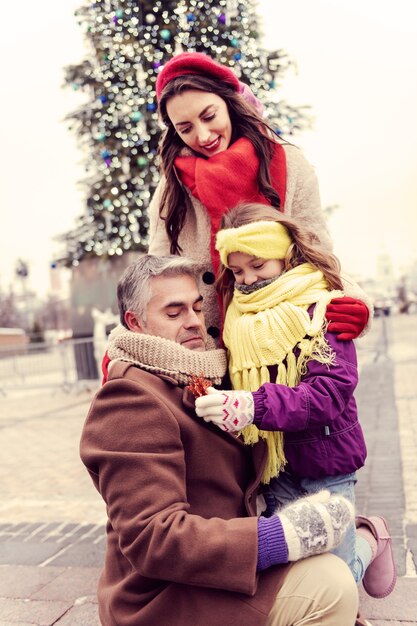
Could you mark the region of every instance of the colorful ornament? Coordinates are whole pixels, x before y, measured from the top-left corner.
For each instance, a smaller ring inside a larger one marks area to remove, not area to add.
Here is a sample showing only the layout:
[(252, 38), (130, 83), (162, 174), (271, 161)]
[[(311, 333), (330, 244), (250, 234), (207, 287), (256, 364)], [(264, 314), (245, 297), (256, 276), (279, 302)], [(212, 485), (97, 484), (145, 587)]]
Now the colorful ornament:
[(192, 375), (190, 384), (188, 386), (190, 390), (196, 398), (201, 397), (207, 395), (207, 389), (212, 386), (211, 382), (206, 379), (201, 372), (200, 376)]
[(132, 113), (131, 117), (132, 121), (137, 122), (139, 122), (143, 117), (142, 113), (140, 111), (136, 111)]
[(162, 29), (160, 32), (160, 34), (161, 38), (165, 41), (169, 41), (171, 38), (171, 34), (170, 30), (166, 29)]

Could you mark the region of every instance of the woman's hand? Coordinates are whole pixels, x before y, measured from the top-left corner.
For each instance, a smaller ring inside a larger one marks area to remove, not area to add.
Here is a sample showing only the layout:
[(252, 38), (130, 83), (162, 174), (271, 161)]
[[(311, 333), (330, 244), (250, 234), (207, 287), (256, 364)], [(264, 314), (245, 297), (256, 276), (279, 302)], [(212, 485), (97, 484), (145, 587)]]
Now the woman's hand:
[(196, 410), (196, 414), (207, 422), (212, 422), (226, 432), (234, 432), (242, 430), (244, 427), (252, 423), (254, 418), (254, 403), (252, 393), (245, 391), (222, 391), (209, 387), (207, 391), (207, 395), (197, 398), (195, 402)]
[(345, 297), (332, 299), (326, 309), (326, 318), (329, 322), (327, 330), (330, 332), (337, 333), (337, 339), (342, 340), (351, 340), (357, 338), (365, 328), (369, 318), (369, 311), (366, 305), (362, 301), (346, 296)]

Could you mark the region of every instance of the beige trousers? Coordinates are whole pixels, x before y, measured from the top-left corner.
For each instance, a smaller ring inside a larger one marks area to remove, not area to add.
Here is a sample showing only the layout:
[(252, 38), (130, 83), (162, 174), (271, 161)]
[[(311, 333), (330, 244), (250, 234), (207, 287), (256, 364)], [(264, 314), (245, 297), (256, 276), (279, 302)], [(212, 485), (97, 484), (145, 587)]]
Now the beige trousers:
[(347, 565), (337, 556), (330, 554), (323, 554), (298, 561), (292, 565), (278, 594), (265, 626), (354, 626), (358, 609), (358, 595), (357, 586)]

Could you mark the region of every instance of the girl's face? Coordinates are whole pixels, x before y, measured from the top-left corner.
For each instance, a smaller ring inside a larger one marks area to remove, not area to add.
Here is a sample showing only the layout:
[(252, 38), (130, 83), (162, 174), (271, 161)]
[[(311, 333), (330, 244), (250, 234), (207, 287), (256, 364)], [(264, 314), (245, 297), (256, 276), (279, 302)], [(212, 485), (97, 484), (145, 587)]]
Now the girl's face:
[(241, 252), (233, 252), (228, 255), (228, 265), (234, 275), (237, 284), (252, 285), (258, 281), (273, 278), (278, 276), (284, 271), (284, 261), (276, 259), (264, 259)]
[(206, 157), (210, 157), (227, 149), (230, 145), (232, 133), (232, 125), (225, 101), (216, 94), (197, 90), (188, 90), (169, 99), (166, 106), (167, 112), (171, 122), (184, 143), (194, 151)]

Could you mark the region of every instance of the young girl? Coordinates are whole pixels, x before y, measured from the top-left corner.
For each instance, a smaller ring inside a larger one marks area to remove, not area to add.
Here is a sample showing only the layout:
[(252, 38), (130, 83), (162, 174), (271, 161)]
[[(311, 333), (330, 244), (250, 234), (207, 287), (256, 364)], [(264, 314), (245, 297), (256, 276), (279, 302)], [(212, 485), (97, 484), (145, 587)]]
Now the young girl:
[[(218, 391), (211, 389), (209, 394), (196, 400), (196, 414), (230, 432), (240, 431), (246, 444), (254, 443), (261, 437), (267, 440), (269, 459), (262, 481), (267, 485), (266, 500), (270, 500), (272, 494), (278, 507), (304, 494), (316, 492), (325, 487), (354, 501), (355, 471), (364, 465), (366, 449), (353, 394), (358, 377), (355, 347), (352, 341), (338, 341), (334, 334), (326, 332), (325, 310), (331, 299), (343, 295), (339, 263), (333, 255), (319, 246), (316, 238), (291, 219), (262, 204), (249, 204), (236, 207), (225, 215), (215, 243), (222, 263), (219, 284), (226, 310), (223, 338), (229, 353), (229, 372), (233, 388), (246, 391)], [(359, 518), (359, 530), (353, 526), (335, 553), (348, 563), (357, 582), (363, 579), (365, 590), (374, 597), (384, 597), (394, 589), (396, 574), (388, 528), (383, 517)]]

